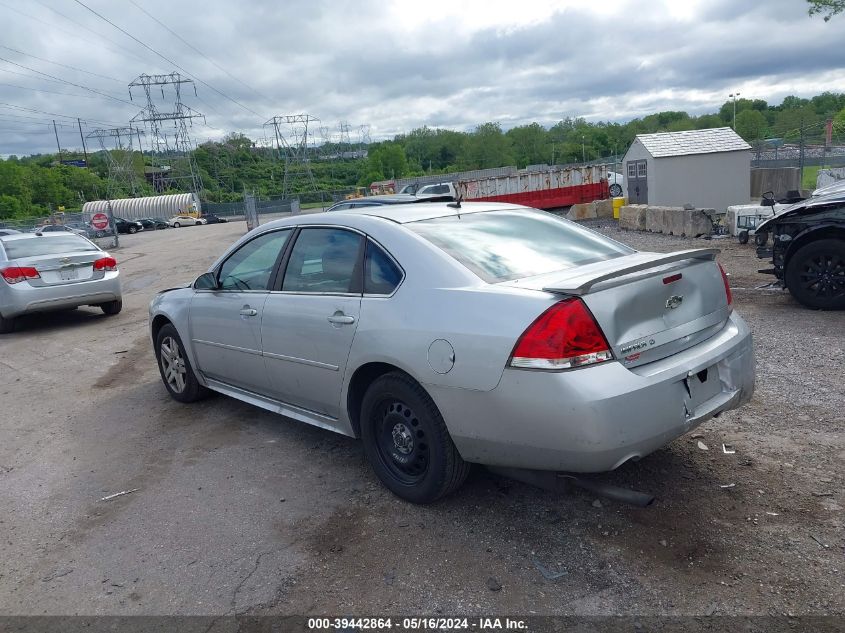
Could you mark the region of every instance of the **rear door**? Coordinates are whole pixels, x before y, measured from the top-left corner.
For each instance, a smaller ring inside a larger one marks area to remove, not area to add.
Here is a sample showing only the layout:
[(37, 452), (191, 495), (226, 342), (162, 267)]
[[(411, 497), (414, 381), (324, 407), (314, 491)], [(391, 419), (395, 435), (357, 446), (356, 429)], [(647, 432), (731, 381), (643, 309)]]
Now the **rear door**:
[(283, 402), (335, 418), (339, 416), (341, 386), (351, 346), (358, 323), (362, 291), (362, 266), (364, 239), (361, 234), (347, 229), (331, 227), (306, 227), (300, 231), (288, 257), (283, 277), (265, 304), (262, 332), (264, 357), (271, 379), (272, 396)]
[(261, 325), (266, 301), (277, 274), (283, 251), (292, 229), (283, 229), (262, 234), (242, 245), (223, 262), (217, 272), (219, 290), (197, 290), (192, 299), (190, 314), (191, 339), (199, 371), (209, 378), (262, 395), (270, 394), (270, 384), (262, 355)]

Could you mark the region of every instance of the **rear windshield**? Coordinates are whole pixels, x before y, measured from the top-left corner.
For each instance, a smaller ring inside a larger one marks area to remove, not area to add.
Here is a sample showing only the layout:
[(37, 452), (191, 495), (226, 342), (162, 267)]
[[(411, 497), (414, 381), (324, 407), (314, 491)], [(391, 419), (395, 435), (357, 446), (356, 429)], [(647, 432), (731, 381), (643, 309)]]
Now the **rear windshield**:
[(409, 223), (404, 225), (440, 248), (488, 283), (507, 281), (566, 269), (576, 266), (610, 259), (633, 253), (634, 251), (599, 234), (545, 212), (522, 210), (510, 210), (457, 215)]
[(35, 237), (27, 239), (15, 239), (3, 240), (2, 244), (6, 252), (8, 259), (14, 259), (47, 255), (95, 251), (100, 250), (94, 244), (79, 236), (72, 234), (60, 234), (54, 233), (47, 237)]

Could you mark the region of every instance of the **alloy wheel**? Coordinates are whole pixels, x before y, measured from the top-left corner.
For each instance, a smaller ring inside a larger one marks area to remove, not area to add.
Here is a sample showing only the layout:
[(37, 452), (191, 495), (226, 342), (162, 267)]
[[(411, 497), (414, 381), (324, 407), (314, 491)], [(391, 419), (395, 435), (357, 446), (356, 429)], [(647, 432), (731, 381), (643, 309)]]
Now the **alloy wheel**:
[(845, 259), (835, 254), (821, 254), (807, 260), (800, 274), (801, 282), (804, 288), (820, 297), (836, 297), (845, 292)]
[(174, 338), (167, 336), (162, 341), (160, 347), (160, 362), (165, 379), (172, 390), (176, 393), (181, 393), (185, 390), (187, 370), (180, 346)]

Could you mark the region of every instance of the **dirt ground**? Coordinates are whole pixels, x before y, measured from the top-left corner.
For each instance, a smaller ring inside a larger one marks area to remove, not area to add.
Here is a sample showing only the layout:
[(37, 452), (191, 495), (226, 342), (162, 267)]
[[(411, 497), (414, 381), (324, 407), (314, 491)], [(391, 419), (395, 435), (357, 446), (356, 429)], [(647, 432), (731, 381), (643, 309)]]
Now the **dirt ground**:
[[(654, 493), (658, 501), (643, 510), (577, 492), (557, 495), (475, 469), (462, 490), (435, 505), (420, 508), (397, 499), (380, 486), (364, 460), (360, 443), (219, 396), (192, 406), (172, 402), (160, 382), (147, 332), (147, 304), (157, 290), (190, 281), (245, 229), (243, 222), (128, 235), (117, 252), (126, 292), (124, 312), (112, 318), (90, 308), (23, 319), (18, 331), (0, 340), (0, 614), (301, 614), (746, 614), (845, 614), (845, 550), (843, 501), (845, 450), (845, 314), (803, 310), (786, 292), (758, 287), (772, 279), (759, 273), (753, 247), (729, 239), (709, 241), (622, 232), (609, 221), (594, 227), (636, 248), (660, 251), (715, 245), (734, 286), (735, 307), (755, 332), (758, 389), (750, 406), (726, 414), (646, 458), (606, 476), (609, 482)], [(104, 502), (101, 497), (130, 489), (135, 492)], [(566, 574), (548, 581), (539, 569)], [(724, 454), (722, 443), (735, 447), (735, 454)]]

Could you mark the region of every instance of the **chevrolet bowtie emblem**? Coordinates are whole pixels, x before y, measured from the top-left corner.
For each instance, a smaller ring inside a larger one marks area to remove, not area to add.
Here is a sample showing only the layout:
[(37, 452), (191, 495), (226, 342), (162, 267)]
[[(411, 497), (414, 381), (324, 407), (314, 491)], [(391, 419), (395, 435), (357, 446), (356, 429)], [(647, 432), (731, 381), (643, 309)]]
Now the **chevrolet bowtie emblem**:
[(674, 295), (667, 299), (666, 304), (666, 309), (674, 309), (680, 306), (683, 301), (683, 295)]

